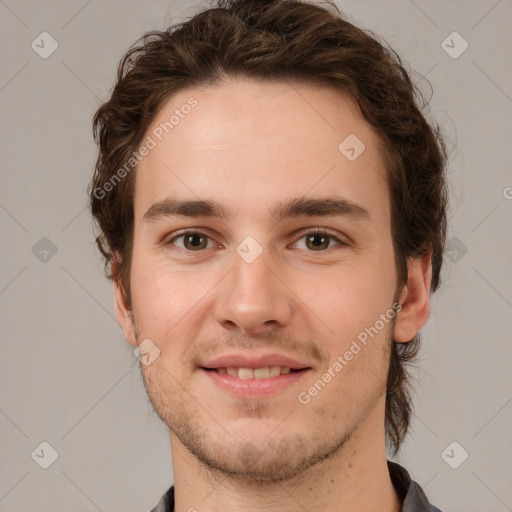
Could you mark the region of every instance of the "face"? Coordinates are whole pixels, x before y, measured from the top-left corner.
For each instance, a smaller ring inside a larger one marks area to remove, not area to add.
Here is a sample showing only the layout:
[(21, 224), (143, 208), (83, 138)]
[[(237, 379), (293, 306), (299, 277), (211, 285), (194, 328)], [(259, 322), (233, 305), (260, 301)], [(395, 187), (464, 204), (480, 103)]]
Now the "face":
[[(171, 431), (171, 441), (186, 448), (191, 454), (211, 468), (255, 479), (272, 480), (291, 477), (340, 449), (378, 408), (383, 409), (393, 322), (392, 307), (397, 297), (396, 275), (391, 234), (389, 197), (376, 134), (349, 98), (334, 90), (312, 86), (236, 81), (210, 87), (184, 90), (169, 100), (147, 132), (155, 144), (139, 164), (136, 177), (134, 207), (134, 239), (131, 278), (134, 325), (118, 303), (118, 315), (128, 340), (134, 345), (143, 341), (159, 354), (149, 365), (141, 364), (146, 389), (156, 411)], [(172, 129), (161, 127), (175, 114)]]

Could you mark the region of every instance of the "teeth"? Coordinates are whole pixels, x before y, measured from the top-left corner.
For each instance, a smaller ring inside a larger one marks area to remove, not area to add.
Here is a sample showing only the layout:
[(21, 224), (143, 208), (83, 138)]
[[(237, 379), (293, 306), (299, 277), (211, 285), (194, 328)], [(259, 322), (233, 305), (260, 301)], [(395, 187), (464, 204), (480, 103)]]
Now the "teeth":
[(272, 366), (270, 367), (265, 367), (254, 369), (241, 367), (241, 368), (234, 367), (220, 368), (217, 369), (218, 373), (223, 374), (227, 374), (233, 377), (245, 380), (252, 379), (265, 379), (278, 376), (282, 374), (287, 374), (291, 372), (289, 367)]
[(248, 379), (252, 379), (254, 375), (254, 373), (252, 369), (246, 368), (239, 368), (238, 371), (238, 378), (246, 380)]
[(277, 366), (273, 366), (271, 367), (270, 368), (270, 377), (275, 377), (281, 374), (281, 367)]
[(258, 379), (265, 378), (269, 378), (270, 376), (270, 371), (269, 367), (266, 367), (262, 368), (254, 369), (253, 374), (254, 374), (254, 378)]
[(234, 377), (237, 377), (238, 379), (238, 369), (233, 367), (229, 367), (227, 368), (227, 372), (230, 376)]

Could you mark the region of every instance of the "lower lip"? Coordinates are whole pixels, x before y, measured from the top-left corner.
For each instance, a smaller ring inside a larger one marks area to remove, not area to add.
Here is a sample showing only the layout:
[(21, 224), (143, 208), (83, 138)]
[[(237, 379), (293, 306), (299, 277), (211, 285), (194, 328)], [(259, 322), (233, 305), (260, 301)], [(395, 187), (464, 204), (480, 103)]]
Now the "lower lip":
[(263, 379), (240, 379), (227, 374), (220, 374), (216, 371), (210, 371), (200, 367), (200, 371), (207, 375), (218, 387), (238, 397), (257, 397), (269, 395), (277, 391), (282, 390), (295, 384), (312, 370), (308, 369)]

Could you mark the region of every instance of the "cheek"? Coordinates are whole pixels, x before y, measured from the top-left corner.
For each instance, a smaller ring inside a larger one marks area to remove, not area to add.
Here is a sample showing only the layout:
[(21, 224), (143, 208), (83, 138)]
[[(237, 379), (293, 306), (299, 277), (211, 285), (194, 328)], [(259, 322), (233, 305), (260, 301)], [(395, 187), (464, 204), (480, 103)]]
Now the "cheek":
[(193, 289), (188, 281), (184, 280), (179, 273), (171, 272), (170, 268), (161, 261), (155, 261), (146, 253), (138, 253), (134, 251), (132, 263), (131, 282), (132, 299), (135, 314), (140, 325), (143, 329), (142, 336), (163, 340), (169, 331), (191, 308), (195, 297)]
[(312, 314), (322, 321), (326, 330), (326, 334), (344, 339), (348, 336), (356, 336), (361, 330), (374, 324), (392, 305), (394, 294), (394, 273), (393, 268), (384, 270), (377, 260), (367, 264), (349, 265), (329, 268), (321, 276), (302, 274), (300, 279), (297, 279), (293, 288), (296, 294), (308, 308)]

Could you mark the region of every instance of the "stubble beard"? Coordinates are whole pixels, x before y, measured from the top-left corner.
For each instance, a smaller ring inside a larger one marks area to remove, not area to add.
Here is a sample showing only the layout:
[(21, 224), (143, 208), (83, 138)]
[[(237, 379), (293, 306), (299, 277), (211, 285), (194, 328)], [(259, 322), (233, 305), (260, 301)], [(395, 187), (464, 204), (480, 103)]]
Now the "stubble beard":
[[(385, 386), (363, 405), (364, 409), (352, 423), (339, 430), (320, 428), (305, 435), (297, 432), (291, 435), (282, 435), (287, 430), (279, 427), (280, 437), (274, 434), (252, 442), (239, 436), (233, 436), (228, 433), (215, 411), (196, 400), (178, 381), (169, 371), (160, 364), (153, 364), (146, 367), (140, 362), (140, 368), (147, 395), (154, 411), (181, 443), (206, 471), (213, 480), (220, 481), (226, 477), (256, 486), (260, 484), (281, 482), (305, 475), (308, 470), (321, 463), (337, 457), (343, 457), (358, 429), (371, 412), (377, 401), (386, 391)], [(259, 400), (246, 400), (242, 410), (252, 417), (262, 416), (269, 408), (268, 404)], [(138, 324), (132, 311), (137, 343), (143, 340), (138, 328)], [(390, 353), (391, 334), (387, 333), (388, 340), (384, 349), (386, 356)], [(320, 415), (318, 425), (322, 424)], [(390, 357), (383, 357), (386, 362)]]

